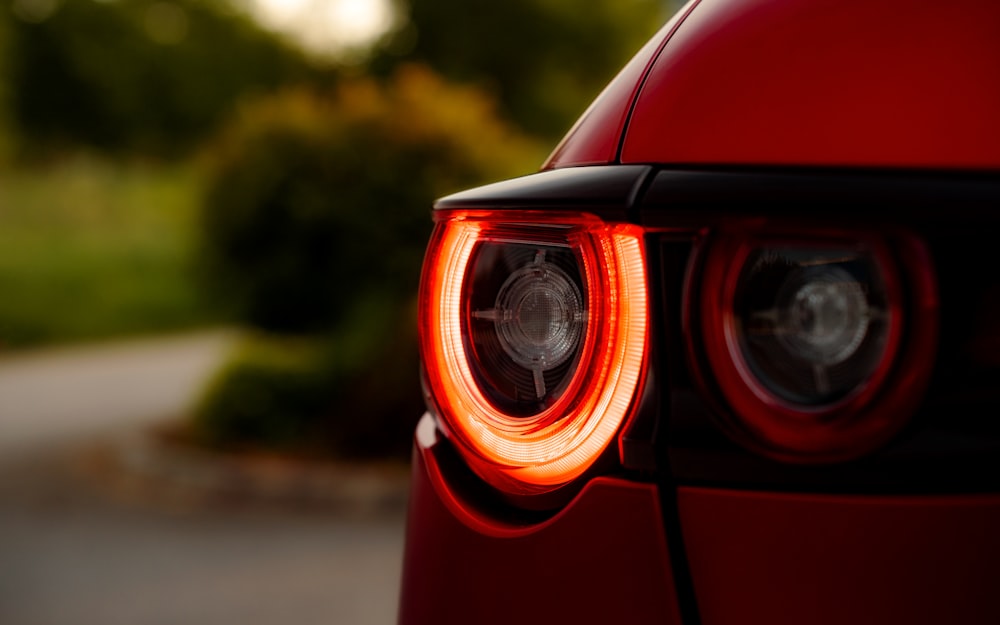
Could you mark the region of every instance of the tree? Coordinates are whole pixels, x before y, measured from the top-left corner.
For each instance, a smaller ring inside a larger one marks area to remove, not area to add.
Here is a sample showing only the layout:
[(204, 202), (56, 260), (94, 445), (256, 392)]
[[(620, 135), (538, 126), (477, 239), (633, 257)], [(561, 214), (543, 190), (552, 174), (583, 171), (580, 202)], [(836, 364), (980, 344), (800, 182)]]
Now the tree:
[(358, 302), (378, 291), (399, 303), (415, 292), (420, 263), (430, 228), (429, 211), (435, 197), (470, 186), (532, 170), (543, 154), (536, 144), (498, 118), (490, 99), (474, 88), (449, 85), (423, 66), (402, 66), (384, 83), (368, 78), (347, 80), (327, 94), (299, 87), (243, 108), (211, 151), (213, 166), (204, 211), (207, 252), (221, 287), (242, 305), (244, 319), (265, 330), (310, 331), (337, 324)]
[(383, 68), (400, 59), (423, 61), (450, 79), (479, 83), (496, 94), (506, 114), (528, 131), (550, 139), (559, 137), (621, 67), (661, 25), (665, 14), (660, 0), (589, 0), (583, 3), (572, 0), (410, 0), (399, 9), (409, 15), (409, 25), (400, 30), (377, 59), (376, 66)]
[(296, 49), (220, 2), (209, 0), (118, 0), (109, 3), (92, 0), (63, 0), (52, 5), (52, 13), (35, 15), (23, 13), (7, 16), (7, 92), (13, 125), (20, 131), (22, 146), (29, 152), (80, 144), (112, 152), (139, 152), (157, 155), (183, 153), (227, 119), (240, 99), (248, 95), (270, 91), (290, 82), (320, 79), (324, 72)]

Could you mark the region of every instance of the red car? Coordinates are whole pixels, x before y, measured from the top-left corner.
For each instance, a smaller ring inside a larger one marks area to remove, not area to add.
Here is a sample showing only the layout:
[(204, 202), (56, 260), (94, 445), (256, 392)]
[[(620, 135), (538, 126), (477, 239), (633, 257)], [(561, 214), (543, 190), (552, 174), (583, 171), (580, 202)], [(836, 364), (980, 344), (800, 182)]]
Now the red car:
[(1000, 623), (1000, 109), (1000, 1), (693, 0), (664, 27), (595, 101), (538, 174), (457, 194), (437, 202), (420, 297), (422, 355), (429, 410), (417, 428), (400, 613), (400, 623), (656, 623), (670, 625)]

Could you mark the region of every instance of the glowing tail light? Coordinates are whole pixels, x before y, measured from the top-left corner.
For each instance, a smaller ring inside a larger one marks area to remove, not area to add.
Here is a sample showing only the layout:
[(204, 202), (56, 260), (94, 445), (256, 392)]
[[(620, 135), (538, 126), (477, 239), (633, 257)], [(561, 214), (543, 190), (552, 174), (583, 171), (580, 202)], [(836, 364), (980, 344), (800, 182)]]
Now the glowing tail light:
[(514, 496), (552, 491), (582, 475), (608, 447), (629, 412), (644, 368), (647, 328), (647, 290), (640, 228), (628, 225), (611, 225), (589, 216), (502, 213), (502, 221), (494, 214), (452, 212), (440, 220), (430, 243), (421, 286), (421, 345), (428, 386), (445, 430), (472, 469), (497, 488)]

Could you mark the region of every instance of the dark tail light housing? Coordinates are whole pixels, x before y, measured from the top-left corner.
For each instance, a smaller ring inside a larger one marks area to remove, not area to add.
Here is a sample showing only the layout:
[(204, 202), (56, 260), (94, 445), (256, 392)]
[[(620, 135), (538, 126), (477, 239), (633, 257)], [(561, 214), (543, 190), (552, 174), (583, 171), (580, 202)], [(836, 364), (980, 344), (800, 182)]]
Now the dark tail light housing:
[[(566, 502), (590, 475), (608, 471), (655, 471), (668, 464), (678, 479), (751, 480), (740, 467), (751, 467), (758, 479), (781, 484), (793, 474), (760, 457), (786, 463), (831, 465), (830, 480), (852, 479), (848, 460), (869, 456), (915, 422), (934, 368), (939, 328), (938, 288), (924, 230), (891, 225), (884, 208), (902, 200), (923, 208), (980, 197), (976, 181), (907, 179), (837, 174), (786, 174), (673, 171), (638, 165), (559, 169), (450, 196), (436, 203), (435, 226), (425, 261), (420, 294), (421, 350), (429, 404), (440, 430), (465, 466), (519, 509), (550, 510)], [(726, 458), (717, 470), (692, 469), (690, 463), (708, 462), (700, 452)], [(900, 449), (893, 447), (886, 462), (895, 466)], [(717, 430), (753, 454), (732, 447)]]
[(899, 233), (829, 229), (786, 230), (739, 222), (716, 232), (704, 241), (687, 287), (688, 352), (706, 395), (715, 398), (719, 426), (739, 443), (763, 455), (783, 461), (814, 463), (837, 462), (856, 458), (884, 444), (906, 425), (920, 401), (932, 367), (937, 328), (937, 295), (927, 252), (915, 238)]

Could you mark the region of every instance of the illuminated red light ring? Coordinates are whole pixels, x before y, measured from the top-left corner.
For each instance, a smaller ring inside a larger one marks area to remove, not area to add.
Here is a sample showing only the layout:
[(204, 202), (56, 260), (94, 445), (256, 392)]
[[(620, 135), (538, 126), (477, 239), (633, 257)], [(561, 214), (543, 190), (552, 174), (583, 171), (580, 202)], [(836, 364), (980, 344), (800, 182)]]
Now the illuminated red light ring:
[(578, 362), (565, 392), (551, 407), (529, 418), (507, 416), (489, 401), (475, 382), (462, 335), (463, 295), (469, 262), (477, 242), (490, 238), (491, 223), (472, 214), (459, 213), (438, 224), (424, 276), (421, 312), (422, 343), (427, 379), (443, 421), (442, 425), (475, 471), (496, 486), (514, 494), (549, 492), (581, 475), (608, 446), (628, 414), (642, 372), (646, 345), (647, 318), (646, 285), (641, 229), (634, 226), (605, 224), (591, 217), (504, 214), (505, 223), (545, 222), (576, 226), (568, 238), (580, 252), (582, 277), (586, 283), (587, 307), (591, 311)]
[(774, 234), (751, 234), (731, 232), (720, 235), (703, 250), (703, 267), (699, 300), (701, 339), (714, 379), (728, 407), (721, 416), (723, 428), (740, 443), (764, 455), (784, 461), (817, 463), (842, 461), (858, 457), (884, 444), (906, 424), (920, 400), (920, 390), (929, 378), (937, 332), (937, 301), (934, 283), (924, 247), (914, 239), (900, 235), (897, 245), (908, 264), (910, 298), (905, 297), (901, 272), (883, 239), (874, 235), (861, 237), (878, 267), (885, 286), (889, 320), (886, 345), (876, 369), (866, 381), (846, 397), (823, 406), (809, 407), (787, 402), (765, 387), (747, 364), (738, 339), (734, 309), (735, 292), (744, 263), (754, 249), (779, 245), (808, 246), (815, 243), (820, 247), (858, 240), (859, 234), (842, 232)]

